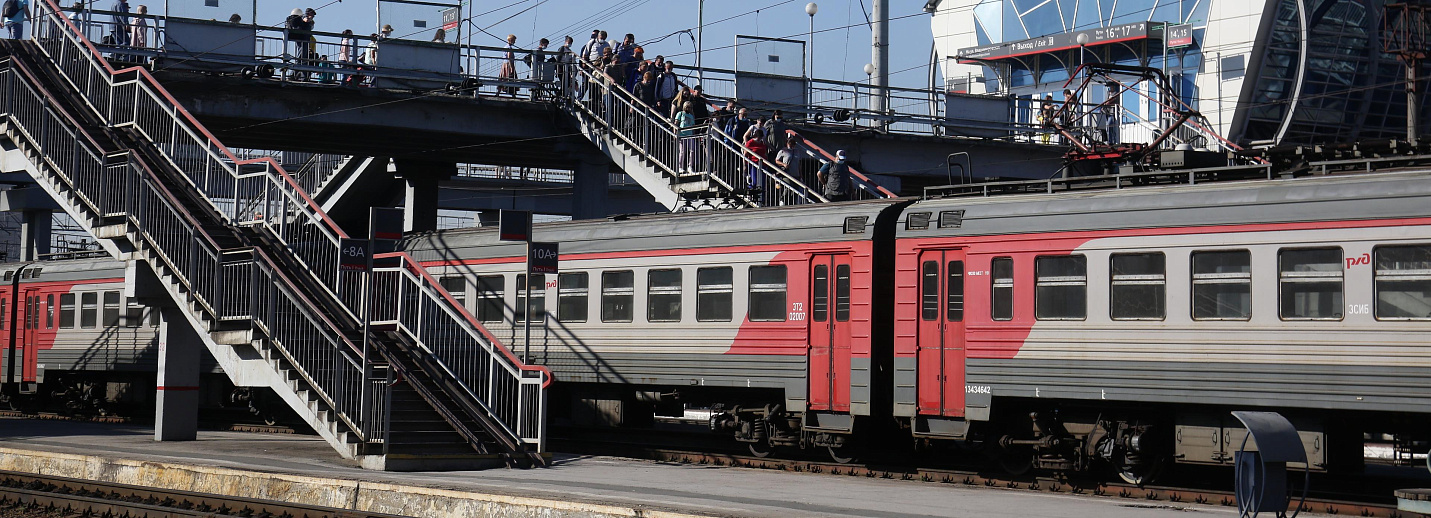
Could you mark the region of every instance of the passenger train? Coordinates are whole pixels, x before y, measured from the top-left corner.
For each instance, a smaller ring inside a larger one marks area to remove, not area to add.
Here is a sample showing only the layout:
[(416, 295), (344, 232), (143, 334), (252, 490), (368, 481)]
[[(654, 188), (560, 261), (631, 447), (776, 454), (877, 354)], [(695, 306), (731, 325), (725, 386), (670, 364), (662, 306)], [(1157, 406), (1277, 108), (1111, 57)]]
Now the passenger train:
[[(552, 420), (582, 425), (644, 426), (657, 416), (681, 416), (687, 408), (711, 408), (710, 427), (763, 456), (782, 449), (823, 449), (839, 462), (894, 446), (956, 451), (975, 445), (1010, 471), (1109, 472), (1140, 484), (1172, 464), (1229, 465), (1244, 436), (1229, 410), (1281, 411), (1298, 427), (1313, 471), (1354, 471), (1361, 467), (1365, 437), (1393, 437), (1404, 447), (1425, 443), (1431, 408), (1431, 170), (1422, 170), (1050, 193), (883, 200), (538, 224), (533, 239), (560, 244), (560, 274), (527, 276), (525, 244), (501, 241), (495, 228), (460, 229), (410, 235), (402, 243), (482, 325), (518, 356), (553, 371)], [(32, 382), (69, 378), (103, 384), (107, 399), (153, 382), (154, 331), (142, 308), (123, 297), (123, 263), (100, 259), (33, 265), (19, 274), (21, 342), (44, 370), (25, 377)], [(6, 281), (0, 300), (12, 300)], [(17, 266), (1, 268), (9, 281)]]

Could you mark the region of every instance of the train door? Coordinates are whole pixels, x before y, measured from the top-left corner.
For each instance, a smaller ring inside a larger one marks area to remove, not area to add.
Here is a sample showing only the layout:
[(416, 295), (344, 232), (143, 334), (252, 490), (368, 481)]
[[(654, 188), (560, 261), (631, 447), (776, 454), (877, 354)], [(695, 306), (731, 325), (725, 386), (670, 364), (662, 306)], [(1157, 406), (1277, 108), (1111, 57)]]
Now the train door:
[(37, 377), (38, 355), (41, 315), (43, 311), (40, 290), (36, 288), (24, 288), (22, 292), (23, 312), (16, 321), (20, 326), (18, 330), (21, 334), (20, 341), (23, 345), (24, 357), (22, 381), (28, 384), (33, 384)]
[(919, 414), (962, 417), (964, 413), (965, 377), (964, 278), (964, 254), (962, 250), (927, 250), (920, 253), (919, 268), (918, 388)]
[(847, 254), (824, 254), (813, 256), (811, 278), (809, 378), (810, 410), (849, 411), (850, 381), (847, 375), (850, 371), (851, 326), (850, 321), (851, 279), (851, 257)]

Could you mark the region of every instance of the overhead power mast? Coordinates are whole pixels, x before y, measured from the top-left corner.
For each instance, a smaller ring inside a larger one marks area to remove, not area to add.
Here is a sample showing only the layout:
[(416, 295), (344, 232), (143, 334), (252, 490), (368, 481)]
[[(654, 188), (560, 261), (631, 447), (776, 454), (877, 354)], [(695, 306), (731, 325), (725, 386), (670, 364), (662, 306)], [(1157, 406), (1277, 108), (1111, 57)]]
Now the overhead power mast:
[(1422, 92), (1418, 75), (1421, 64), (1427, 57), (1428, 33), (1431, 29), (1431, 1), (1415, 1), (1388, 3), (1384, 5), (1382, 15), (1382, 39), (1384, 52), (1397, 55), (1405, 67), (1407, 103), (1407, 140), (1414, 143), (1417, 139)]
[(880, 114), (888, 114), (889, 48), (889, 0), (873, 0), (872, 53), (872, 62), (875, 66), (875, 70), (872, 75), (873, 87), (871, 109)]

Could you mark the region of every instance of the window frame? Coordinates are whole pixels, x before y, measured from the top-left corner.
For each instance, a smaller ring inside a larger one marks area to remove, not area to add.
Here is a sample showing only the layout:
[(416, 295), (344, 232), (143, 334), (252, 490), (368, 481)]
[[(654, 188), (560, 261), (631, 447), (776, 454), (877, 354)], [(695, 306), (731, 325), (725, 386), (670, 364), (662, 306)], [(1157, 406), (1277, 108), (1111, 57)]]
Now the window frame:
[[(696, 313), (698, 322), (732, 322), (734, 315), (734, 268), (730, 266), (699, 267), (696, 272)], [(703, 318), (705, 306), (703, 295), (724, 295), (723, 299), (726, 318)], [(728, 282), (720, 283), (702, 284), (701, 279), (703, 272), (719, 271), (724, 270), (727, 274)]]
[[(1037, 321), (1087, 321), (1089, 301), (1088, 280), (1088, 266), (1087, 256), (1083, 254), (1050, 254), (1048, 255), (1036, 255), (1034, 259), (1034, 285), (1035, 289), (1034, 306), (1034, 316)], [(1082, 286), (1083, 300), (1081, 317), (1045, 317), (1040, 315), (1042, 306), (1038, 288), (1043, 287), (1061, 287), (1064, 286)], [(1051, 275), (1045, 278), (1039, 275), (1039, 262), (1044, 259), (1076, 259), (1081, 260), (1083, 268), (1083, 275)]]
[[(1371, 260), (1373, 292), (1371, 313), (1377, 321), (1400, 322), (1431, 321), (1431, 314), (1421, 317), (1409, 317), (1381, 316), (1381, 287), (1380, 282), (1384, 279), (1378, 267), (1379, 261), (1379, 254), (1383, 249), (1402, 248), (1424, 248), (1431, 249), (1431, 242), (1422, 244), (1396, 244), (1380, 245), (1373, 247), (1371, 254)], [(1392, 271), (1402, 271), (1411, 273), (1389, 275), (1391, 281), (1422, 281), (1431, 283), (1431, 268), (1421, 269), (1391, 270)]]
[[(457, 305), (466, 309), (468, 284), (464, 275), (451, 275), (438, 278), (438, 285), (445, 291), (457, 302)], [(450, 285), (455, 282), (460, 284), (460, 289), (454, 291)]]
[[(75, 293), (71, 292), (61, 294), (60, 298), (59, 327), (62, 329), (73, 329), (77, 328), (78, 322), (77, 316), (78, 312), (78, 298)], [(68, 313), (68, 325), (66, 325), (66, 313)], [(65, 301), (68, 297), (68, 302)]]
[[(753, 265), (747, 268), (747, 318), (752, 322), (785, 322), (788, 316), (786, 309), (789, 301), (789, 268), (783, 264), (777, 265)], [(781, 302), (779, 310), (779, 319), (763, 315), (757, 319), (754, 311), (756, 307), (755, 300), (758, 294), (779, 293)], [(780, 270), (782, 279), (782, 283), (755, 283), (756, 271), (768, 271)], [(773, 287), (779, 286), (778, 290)]]
[[(506, 284), (506, 276), (498, 274), (499, 275), (480, 275), (476, 277), (475, 287), (477, 298), (476, 314), (473, 316), (480, 322), (504, 322), (506, 318), (505, 290)], [(498, 281), (495, 291), (485, 289), (485, 281), (494, 280)], [(493, 316), (487, 313), (495, 309), (495, 318), (486, 318)], [(515, 313), (512, 320), (515, 321)]]
[[(99, 292), (91, 291), (81, 292), (79, 307), (80, 311), (80, 329), (94, 329), (98, 328), (100, 320), (100, 305)], [(89, 300), (90, 308), (86, 309), (87, 298)], [(89, 324), (86, 324), (87, 318), (88, 317)]]
[[(588, 272), (570, 272), (558, 273), (557, 288), (557, 298), (558, 302), (557, 313), (557, 321), (564, 323), (583, 323), (588, 321), (590, 310), (590, 276)], [(570, 299), (581, 299), (581, 309), (580, 319), (566, 314), (567, 306), (564, 302)], [(568, 279), (577, 279), (581, 279), (580, 287), (565, 287), (563, 280)]]
[[(647, 270), (647, 307), (646, 318), (647, 322), (669, 323), (674, 322), (681, 322), (683, 318), (681, 305), (684, 287), (684, 271), (679, 268), (662, 268)], [(668, 297), (674, 295), (677, 303), (674, 313), (674, 318), (656, 319), (654, 314), (656, 309), (655, 302), (658, 297)], [(674, 272), (676, 275), (676, 286), (656, 286), (653, 281), (656, 274), (668, 274)]]
[[(601, 322), (606, 323), (629, 323), (634, 321), (635, 285), (635, 279), (634, 270), (609, 270), (602, 271), (601, 296)], [(621, 314), (608, 314), (608, 297), (629, 297), (624, 319), (620, 318)], [(629, 286), (608, 287), (608, 278), (615, 280), (619, 279), (623, 275), (627, 275), (630, 279)]]
[[(999, 256), (991, 259), (990, 266), (990, 320), (995, 321), (1013, 321), (1016, 278), (1015, 271), (1015, 263), (1012, 256)], [(1007, 277), (999, 277), (996, 273), (998, 269), (997, 265), (1002, 262), (1007, 263), (1009, 272)], [(997, 312), (1003, 305), (1007, 305), (1007, 316), (1001, 318)], [(1007, 290), (1007, 298), (1003, 302), (998, 295), (1001, 289)]]
[[(1190, 283), (1189, 288), (1190, 303), (1189, 310), (1189, 317), (1195, 321), (1250, 321), (1255, 307), (1255, 294), (1252, 289), (1253, 285), (1253, 266), (1251, 250), (1244, 248), (1226, 249), (1197, 250), (1190, 253), (1188, 262)], [(1199, 317), (1196, 312), (1197, 308), (1197, 287), (1201, 284), (1205, 285), (1216, 284), (1242, 284), (1247, 286), (1248, 300), (1246, 316), (1241, 317)], [(1247, 256), (1247, 272), (1221, 273), (1197, 273), (1197, 258), (1199, 254), (1225, 254), (1228, 253), (1241, 253)], [(1239, 282), (1214, 282), (1228, 279), (1236, 280)]]
[[(544, 322), (548, 312), (545, 293), (545, 274), (539, 273), (530, 275), (523, 273), (516, 276), (516, 284), (517, 289), (515, 295), (517, 303), (513, 305), (514, 313), (512, 322), (521, 323), (529, 321), (535, 323)], [(536, 299), (540, 299), (540, 318), (534, 318), (527, 316), (532, 304)], [(537, 286), (524, 285), (523, 281), (531, 282), (531, 279), (540, 279)], [(527, 300), (528, 291), (531, 295), (532, 301)], [(521, 313), (516, 312), (520, 307)], [(529, 291), (526, 287), (532, 287)]]
[[(118, 327), (121, 325), (120, 320), (123, 299), (121, 291), (104, 291), (101, 300), (101, 315), (100, 324), (104, 327)], [(112, 297), (113, 303), (110, 302)]]
[[(1283, 321), (1341, 321), (1345, 319), (1346, 313), (1345, 307), (1346, 299), (1345, 270), (1343, 266), (1346, 256), (1345, 249), (1339, 246), (1329, 246), (1327, 247), (1295, 247), (1279, 248), (1277, 254), (1277, 311), (1279, 319)], [(1308, 284), (1331, 281), (1318, 281), (1314, 279), (1326, 279), (1335, 278), (1338, 289), (1335, 298), (1340, 299), (1336, 306), (1336, 317), (1307, 317), (1287, 316), (1284, 311), (1284, 288), (1289, 277), (1293, 279), (1313, 279), (1302, 281), (1293, 280), (1291, 284), (1303, 283)], [(1330, 251), (1335, 249), (1338, 257), (1335, 270), (1296, 272), (1284, 271), (1283, 266), (1286, 252), (1321, 251)]]
[[(1108, 256), (1109, 286), (1109, 301), (1108, 308), (1110, 320), (1121, 321), (1165, 321), (1167, 317), (1167, 264), (1166, 253), (1159, 251), (1145, 251), (1141, 252), (1129, 252), (1113, 253)], [(1140, 317), (1118, 316), (1114, 314), (1115, 306), (1113, 301), (1116, 286), (1136, 286), (1139, 285), (1152, 285), (1161, 286), (1162, 290), (1158, 301), (1159, 317)], [(1161, 274), (1120, 274), (1115, 271), (1115, 258), (1129, 256), (1156, 256), (1161, 259)]]

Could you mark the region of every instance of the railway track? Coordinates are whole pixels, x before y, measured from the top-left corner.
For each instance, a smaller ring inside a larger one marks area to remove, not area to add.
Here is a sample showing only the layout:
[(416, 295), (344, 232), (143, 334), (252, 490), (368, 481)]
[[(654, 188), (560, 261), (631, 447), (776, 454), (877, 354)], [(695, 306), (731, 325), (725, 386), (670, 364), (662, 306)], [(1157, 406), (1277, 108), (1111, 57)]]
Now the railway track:
[[(1129, 501), (1129, 505), (1171, 508), (1195, 504), (1236, 507), (1234, 492), (1214, 489), (1165, 486), (1138, 486), (1124, 483), (1065, 479), (1048, 476), (1009, 476), (972, 469), (950, 469), (864, 464), (850, 464), (696, 451), (671, 447), (667, 444), (653, 447), (634, 444), (628, 441), (593, 442), (584, 439), (580, 444), (574, 441), (553, 441), (553, 447), (571, 453), (596, 454), (640, 458), (662, 462), (764, 469), (792, 472), (906, 481), (917, 483), (997, 488), (1078, 495), (1096, 498), (1115, 498)], [(1302, 506), (1302, 512), (1373, 518), (1416, 518), (1424, 515), (1399, 511), (1389, 489), (1384, 496), (1388, 501), (1378, 502), (1356, 495), (1309, 497)]]
[(397, 515), (373, 513), (265, 500), (161, 489), (7, 471), (0, 471), (0, 515), (8, 515), (5, 510), (41, 512), (56, 516), (103, 516), (135, 518), (207, 517), (216, 518), (294, 517), (315, 518), (401, 518)]

